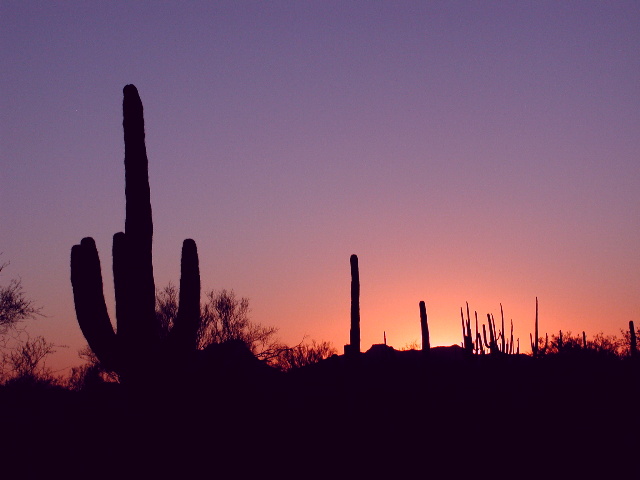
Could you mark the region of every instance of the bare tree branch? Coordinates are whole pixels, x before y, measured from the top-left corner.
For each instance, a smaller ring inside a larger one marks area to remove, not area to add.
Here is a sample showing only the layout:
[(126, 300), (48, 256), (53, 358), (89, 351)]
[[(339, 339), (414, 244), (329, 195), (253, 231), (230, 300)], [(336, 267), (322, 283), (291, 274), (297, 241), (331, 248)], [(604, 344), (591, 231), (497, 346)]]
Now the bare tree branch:
[[(23, 290), (21, 280), (19, 279), (12, 279), (7, 286), (0, 286), (0, 335), (6, 334), (9, 328), (13, 327), (18, 323), (27, 318), (34, 318), (37, 316), (42, 316), (41, 308), (34, 305), (33, 301), (27, 298)], [(8, 264), (7, 262), (0, 265), (0, 273)]]

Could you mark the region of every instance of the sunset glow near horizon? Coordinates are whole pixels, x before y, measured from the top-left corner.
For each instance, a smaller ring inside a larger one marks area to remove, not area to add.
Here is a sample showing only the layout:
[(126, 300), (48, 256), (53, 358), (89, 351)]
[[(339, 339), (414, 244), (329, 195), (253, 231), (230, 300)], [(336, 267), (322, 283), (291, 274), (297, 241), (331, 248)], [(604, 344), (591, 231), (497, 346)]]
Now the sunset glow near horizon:
[(155, 287), (178, 282), (181, 240), (192, 237), (198, 245), (203, 292), (225, 288), (250, 299), (252, 321), (278, 327), (280, 340), (293, 345), (306, 338), (331, 341), (340, 353), (349, 339), (349, 255), (358, 254), (360, 267), (362, 350), (384, 341), (398, 349), (420, 338), (418, 301), (426, 302), (432, 346), (461, 343), (460, 310), (467, 301), (482, 323), (491, 312), (499, 322), (501, 303), (524, 352), (530, 352), (529, 333), (533, 332), (536, 296), (540, 303), (540, 333), (620, 334), (640, 310), (640, 5), (636, 2), (223, 2), (157, 3), (99, 2), (28, 3), (3, 1), (0, 7), (2, 58), (0, 261), (11, 263), (0, 275), (0, 285), (19, 277), (27, 293), (47, 317), (26, 322), (28, 332), (63, 346), (50, 364), (57, 370), (80, 364), (76, 353), (85, 343), (75, 318), (69, 272), (70, 248), (88, 235), (97, 240), (109, 311), (115, 324), (111, 264), (111, 235), (124, 229), (124, 152), (122, 128), (122, 88), (131, 82), (138, 88), (144, 107), (154, 229)]

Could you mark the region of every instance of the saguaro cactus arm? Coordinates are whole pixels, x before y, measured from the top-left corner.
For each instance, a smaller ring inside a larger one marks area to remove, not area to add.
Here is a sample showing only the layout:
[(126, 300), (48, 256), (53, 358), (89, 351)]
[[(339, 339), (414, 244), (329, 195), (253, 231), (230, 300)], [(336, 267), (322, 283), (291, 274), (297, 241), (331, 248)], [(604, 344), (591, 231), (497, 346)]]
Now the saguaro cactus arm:
[(99, 257), (94, 240), (88, 237), (83, 239), (79, 245), (73, 246), (71, 253), (71, 280), (77, 319), (82, 332), (91, 348), (107, 368), (114, 368), (116, 364), (116, 336), (109, 318), (103, 292), (103, 284)]
[(195, 241), (191, 239), (187, 239), (183, 242), (181, 262), (181, 269), (179, 303), (177, 316), (174, 327), (170, 333), (178, 347), (185, 350), (193, 350), (197, 348), (197, 334), (200, 322), (200, 294), (201, 288), (197, 249)]
[(130, 331), (135, 321), (131, 316), (131, 311), (130, 306), (134, 300), (132, 291), (129, 284), (131, 280), (129, 273), (130, 267), (130, 262), (125, 233), (119, 232), (113, 236), (112, 258), (113, 262), (114, 292), (116, 304), (116, 314), (118, 335), (122, 338), (132, 336)]

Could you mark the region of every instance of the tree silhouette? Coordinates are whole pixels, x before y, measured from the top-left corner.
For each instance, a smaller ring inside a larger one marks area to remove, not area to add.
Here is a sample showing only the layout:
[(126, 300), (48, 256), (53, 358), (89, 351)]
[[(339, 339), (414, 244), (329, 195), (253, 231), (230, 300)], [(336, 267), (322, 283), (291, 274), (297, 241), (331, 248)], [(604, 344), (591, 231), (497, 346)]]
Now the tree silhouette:
[(32, 339), (28, 338), (6, 352), (2, 352), (2, 373), (6, 380), (6, 384), (13, 384), (17, 383), (26, 384), (55, 384), (57, 381), (52, 372), (46, 365), (46, 359), (56, 351), (53, 343), (49, 342), (42, 336), (38, 336)]
[[(34, 318), (38, 315), (41, 315), (41, 309), (35, 306), (33, 301), (28, 298), (23, 290), (22, 284), (20, 279), (12, 279), (7, 286), (0, 286), (0, 335), (6, 334), (9, 329), (27, 318)], [(0, 265), (0, 272), (8, 266), (8, 262)]]
[(78, 352), (79, 357), (85, 362), (82, 365), (72, 368), (67, 382), (67, 387), (74, 391), (78, 391), (107, 383), (119, 383), (119, 378), (117, 372), (105, 369), (91, 348), (87, 345)]
[[(233, 290), (223, 289), (219, 291), (211, 290), (206, 295), (206, 300), (201, 304), (196, 343), (199, 350), (203, 350), (213, 344), (220, 344), (231, 341), (238, 341), (245, 345), (258, 359), (269, 361), (276, 358), (285, 347), (275, 337), (278, 331), (277, 327), (267, 326), (252, 321), (249, 316), (250, 310), (248, 298), (244, 297), (238, 298)], [(156, 314), (162, 330), (161, 336), (166, 336), (177, 320), (179, 291), (173, 284), (170, 283), (156, 294)]]
[(276, 367), (283, 371), (288, 371), (317, 363), (328, 358), (338, 352), (330, 342), (324, 341), (317, 342), (312, 339), (310, 343), (302, 343), (293, 347), (282, 349), (274, 363)]

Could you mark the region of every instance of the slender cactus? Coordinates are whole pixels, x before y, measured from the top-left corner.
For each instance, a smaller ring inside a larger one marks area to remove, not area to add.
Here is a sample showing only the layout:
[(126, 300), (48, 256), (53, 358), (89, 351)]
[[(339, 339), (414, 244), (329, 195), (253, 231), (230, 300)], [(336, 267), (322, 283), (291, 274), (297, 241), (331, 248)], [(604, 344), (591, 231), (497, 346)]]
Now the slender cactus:
[(564, 349), (563, 338), (562, 330), (560, 330), (557, 344), (558, 353), (561, 353), (563, 350)]
[(426, 307), (424, 300), (419, 302), (420, 319), (422, 340), (422, 351), (426, 353), (430, 352), (430, 341), (427, 318)]
[(482, 326), (482, 330), (483, 342), (484, 348), (490, 348), (490, 344), (487, 340), (486, 331), (486, 326), (484, 323)]
[(543, 354), (545, 354), (548, 352), (549, 346), (549, 342), (548, 333), (545, 333), (545, 342), (542, 351)]
[(538, 299), (536, 296), (535, 324), (535, 337), (532, 339), (530, 334), (530, 340), (532, 352), (533, 357), (537, 357), (539, 352), (538, 344), (539, 342), (539, 333), (538, 326), (539, 328), (538, 317)]
[(509, 350), (508, 352), (509, 354), (513, 354), (514, 341), (513, 334), (513, 320), (511, 319), (510, 329), (510, 333)]
[(629, 321), (630, 341), (630, 353), (632, 357), (637, 358), (638, 356), (637, 341), (635, 329), (633, 321)]
[(350, 258), (351, 278), (351, 317), (350, 340), (349, 352), (352, 354), (360, 354), (360, 305), (359, 301), (360, 293), (359, 268), (357, 255), (353, 254)]
[(506, 342), (505, 333), (504, 316), (502, 304), (500, 302), (501, 322), (501, 342), (500, 351), (503, 353), (507, 353), (507, 349)]
[(500, 351), (497, 343), (495, 326), (495, 322), (491, 314), (487, 314), (487, 317), (489, 329), (489, 341), (487, 341), (485, 325), (483, 325), (483, 333), (484, 343), (486, 347), (492, 355), (497, 355)]
[(483, 345), (482, 338), (479, 332), (479, 327), (478, 316), (477, 311), (474, 311), (475, 322), (475, 326), (476, 336), (475, 334), (476, 353), (478, 353), (483, 355), (485, 354), (485, 350)]
[(468, 302), (467, 304), (467, 319), (465, 324), (465, 321), (462, 306), (460, 310), (461, 312), (461, 318), (463, 338), (463, 346), (464, 350), (467, 355), (472, 355), (474, 350), (474, 345), (473, 338), (471, 332), (471, 326), (469, 317)]
[(152, 262), (152, 244), (153, 230), (142, 102), (134, 85), (126, 85), (123, 91), (123, 122), (125, 149), (125, 186), (126, 208), (125, 232), (116, 233), (113, 238), (113, 270), (116, 307), (117, 333), (113, 328), (104, 299), (100, 261), (94, 240), (88, 236), (71, 249), (71, 280), (78, 323), (91, 348), (105, 367), (118, 372), (124, 381), (140, 381), (161, 365), (173, 363), (171, 358), (176, 358), (188, 351), (195, 351), (200, 305), (200, 283), (198, 257), (195, 241), (188, 239), (184, 241), (182, 251), (179, 309), (175, 324), (165, 343), (161, 341), (160, 328), (155, 313), (155, 287)]

